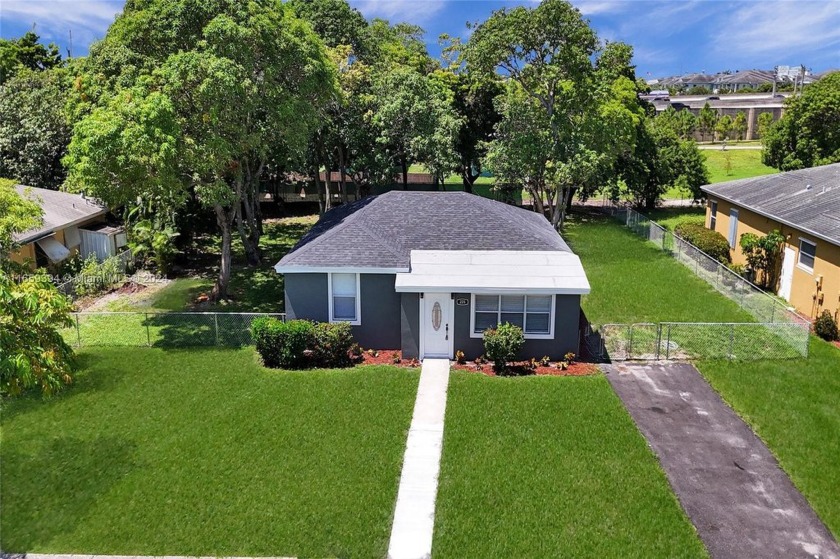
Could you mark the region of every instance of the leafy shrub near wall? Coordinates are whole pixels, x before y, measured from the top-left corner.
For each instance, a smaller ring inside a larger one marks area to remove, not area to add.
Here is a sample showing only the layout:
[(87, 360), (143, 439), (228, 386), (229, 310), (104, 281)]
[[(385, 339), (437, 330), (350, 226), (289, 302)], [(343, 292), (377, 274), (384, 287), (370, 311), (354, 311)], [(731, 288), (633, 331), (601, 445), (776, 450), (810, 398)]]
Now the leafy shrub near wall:
[(674, 232), (680, 237), (691, 243), (710, 256), (723, 263), (731, 263), (730, 247), (726, 238), (722, 234), (706, 228), (704, 225), (690, 222), (684, 222), (676, 226)]
[(350, 351), (354, 343), (351, 327), (348, 323), (316, 323), (313, 328), (313, 338), (311, 343), (312, 357), (315, 366), (324, 367), (346, 367), (351, 365)]
[(83, 261), (80, 271), (76, 276), (75, 293), (80, 296), (93, 295), (107, 291), (119, 284), (125, 279), (125, 274), (123, 270), (123, 264), (117, 256), (111, 256), (101, 262), (98, 261), (95, 254), (91, 254)]
[(344, 367), (351, 366), (350, 351), (354, 343), (350, 325), (346, 323), (316, 323), (304, 320), (293, 320), (285, 322), (273, 317), (258, 317), (251, 324), (252, 338), (265, 366), (270, 368), (301, 369), (315, 367)]
[(507, 364), (515, 359), (524, 345), (525, 340), (522, 328), (508, 323), (504, 323), (495, 328), (486, 329), (483, 335), (485, 354), (493, 363), (494, 370), (499, 374), (505, 374), (508, 369)]
[(307, 351), (312, 339), (313, 323), (302, 320), (294, 320), (285, 322), (272, 317), (258, 317), (251, 323), (252, 337), (265, 366), (272, 368), (284, 368), (293, 369), (304, 368), (309, 362)]
[(814, 330), (817, 335), (823, 339), (829, 341), (834, 341), (840, 339), (840, 333), (838, 330), (838, 325), (828, 310), (824, 310), (814, 323)]

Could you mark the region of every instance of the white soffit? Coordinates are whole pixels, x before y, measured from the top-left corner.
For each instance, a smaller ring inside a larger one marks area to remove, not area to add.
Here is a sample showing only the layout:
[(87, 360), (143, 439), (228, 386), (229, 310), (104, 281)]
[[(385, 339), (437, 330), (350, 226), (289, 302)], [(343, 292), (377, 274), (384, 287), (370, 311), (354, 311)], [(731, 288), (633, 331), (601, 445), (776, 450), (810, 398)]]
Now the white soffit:
[(576, 294), (586, 294), (590, 292), (590, 285), (578, 256), (570, 252), (558, 251), (459, 251), (434, 250), (412, 250), (411, 255), (411, 272), (396, 274), (396, 292), (440, 292), (495, 293)]
[(43, 250), (51, 262), (60, 262), (66, 259), (70, 255), (70, 251), (53, 237), (49, 236), (36, 241), (37, 245)]

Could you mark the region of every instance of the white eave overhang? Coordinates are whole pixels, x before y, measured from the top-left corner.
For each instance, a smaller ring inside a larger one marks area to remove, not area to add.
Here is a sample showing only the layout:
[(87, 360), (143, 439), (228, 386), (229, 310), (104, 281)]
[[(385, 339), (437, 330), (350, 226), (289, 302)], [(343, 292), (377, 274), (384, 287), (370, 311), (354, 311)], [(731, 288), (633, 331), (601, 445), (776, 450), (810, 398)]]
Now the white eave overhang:
[(517, 293), (542, 294), (589, 294), (590, 285), (578, 256), (570, 252), (558, 251), (472, 251), (412, 250), (411, 255), (411, 272), (396, 274), (395, 288), (397, 292), (432, 292), (494, 294)]

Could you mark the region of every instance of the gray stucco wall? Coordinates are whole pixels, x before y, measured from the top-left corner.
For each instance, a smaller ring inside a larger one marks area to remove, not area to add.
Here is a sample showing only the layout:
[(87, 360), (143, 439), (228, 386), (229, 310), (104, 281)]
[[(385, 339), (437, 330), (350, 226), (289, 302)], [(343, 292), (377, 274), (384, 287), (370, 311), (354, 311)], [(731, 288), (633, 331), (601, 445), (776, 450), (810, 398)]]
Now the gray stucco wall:
[(419, 342), (420, 338), (419, 315), (419, 293), (401, 293), (401, 308), (400, 312), (402, 345), (400, 345), (404, 359), (419, 358)]
[[(363, 348), (392, 349), (401, 348), (401, 338), (400, 295), (395, 292), (395, 274), (360, 274), (361, 325), (352, 327), (354, 338)], [(325, 322), (329, 320), (327, 273), (295, 273), (285, 275), (285, 306), (288, 319), (305, 319)]]
[[(580, 295), (556, 295), (555, 309), (554, 339), (527, 339), (519, 358), (526, 359), (533, 357), (538, 359), (546, 355), (553, 359), (558, 359), (568, 352), (578, 353), (578, 342), (580, 307)], [(456, 297), (465, 297), (471, 302), (464, 306), (455, 305), (454, 346), (455, 351), (460, 350), (464, 352), (467, 359), (473, 359), (484, 353), (483, 340), (479, 338), (470, 338), (470, 317), (472, 301), (469, 294), (456, 294)]]

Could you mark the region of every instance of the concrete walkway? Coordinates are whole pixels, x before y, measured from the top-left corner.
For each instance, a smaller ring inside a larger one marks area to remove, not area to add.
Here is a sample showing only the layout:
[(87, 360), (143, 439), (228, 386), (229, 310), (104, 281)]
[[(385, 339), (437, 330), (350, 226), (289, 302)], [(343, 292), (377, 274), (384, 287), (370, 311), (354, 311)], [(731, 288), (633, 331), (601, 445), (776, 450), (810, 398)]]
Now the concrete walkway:
[(713, 558), (803, 558), (840, 559), (840, 547), (763, 443), (719, 396), (691, 364), (615, 364), (604, 367), (609, 381), (658, 457), (664, 470), (681, 503)]
[(406, 446), (388, 552), (388, 559), (423, 559), (431, 556), (435, 508), (442, 444), (450, 363), (444, 359), (424, 359), (413, 415)]

